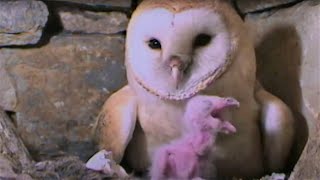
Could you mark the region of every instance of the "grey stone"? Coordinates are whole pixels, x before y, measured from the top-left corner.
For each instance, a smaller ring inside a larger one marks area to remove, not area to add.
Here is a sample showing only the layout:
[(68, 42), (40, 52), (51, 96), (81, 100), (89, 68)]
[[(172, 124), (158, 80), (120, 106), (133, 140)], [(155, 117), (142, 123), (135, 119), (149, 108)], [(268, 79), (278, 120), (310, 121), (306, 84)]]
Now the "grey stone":
[(14, 172), (13, 167), (14, 166), (11, 161), (10, 161), (4, 156), (0, 153), (0, 179), (15, 179), (17, 176), (18, 175)]
[(114, 34), (125, 31), (127, 27), (128, 21), (126, 14), (119, 12), (101, 12), (83, 11), (72, 9), (74, 10), (64, 8), (58, 10), (58, 13), (65, 31), (74, 32), (91, 33)]
[(39, 1), (27, 0), (15, 0), (9, 1), (0, 1), (0, 46), (17, 45), (34, 44), (38, 42), (42, 34), (42, 31), (47, 21), (48, 14), (48, 10), (46, 6), (43, 2)]
[(42, 155), (50, 155), (64, 151), (79, 156), (85, 160), (95, 152), (90, 133), (92, 124), (95, 122), (95, 118), (103, 104), (110, 94), (122, 87), (126, 82), (125, 70), (123, 62), (124, 56), (124, 36), (87, 35), (60, 35), (51, 39), (49, 44), (40, 48), (24, 49), (8, 49), (4, 48), (0, 50), (0, 61), (5, 61), (7, 73), (11, 76), (15, 84), (18, 97), (16, 108), (13, 110), (17, 112), (17, 129), (26, 145), (35, 157), (39, 157)]
[(15, 108), (17, 101), (16, 97), (16, 93), (13, 82), (9, 75), (6, 71), (5, 68), (4, 61), (0, 61), (0, 78), (1, 76), (0, 85), (0, 107), (4, 109), (5, 110), (11, 111)]
[(298, 0), (236, 0), (237, 5), (239, 9), (242, 13), (247, 13), (259, 11), (270, 8), (276, 7), (282, 5), (291, 3), (296, 1)]
[(45, 0), (48, 1), (67, 2), (81, 4), (98, 7), (110, 8), (114, 8), (118, 7), (123, 8), (130, 8), (131, 6), (131, 0)]
[(0, 166), (0, 178), (1, 176), (2, 167), (8, 170), (8, 173), (11, 166), (13, 168), (17, 171), (22, 171), (23, 168), (26, 168), (30, 166), (32, 162), (31, 156), (30, 156), (28, 151), (18, 135), (17, 136), (16, 130), (13, 124), (9, 118), (6, 114), (1, 108), (0, 111), (0, 164), (6, 165), (3, 167)]
[(28, 174), (21, 174), (17, 176), (16, 179), (17, 180), (35, 180)]
[[(320, 14), (320, 2), (316, 0), (312, 1), (306, 1), (289, 8), (268, 13), (247, 16), (246, 21), (251, 30), (253, 38), (255, 39), (258, 65), (258, 75), (264, 86), (271, 92), (284, 100), (291, 108), (294, 112), (297, 118), (297, 139), (303, 140), (305, 137), (307, 140), (307, 144), (297, 164), (294, 169), (291, 179), (313, 179), (320, 176), (320, 155), (319, 151), (320, 143), (320, 73), (320, 28), (319, 24)], [(310, 133), (308, 138), (300, 134), (304, 132), (304, 126), (307, 126), (307, 131)], [(299, 118), (299, 114), (306, 119), (306, 125), (303, 124), (303, 118)], [(304, 142), (298, 147), (303, 149)]]
[[(28, 174), (32, 176), (35, 180), (49, 180), (53, 179), (62, 180), (91, 180), (98, 179), (96, 180), (109, 179), (113, 179), (108, 175), (100, 172), (89, 170), (86, 166), (83, 161), (82, 161), (77, 157), (68, 155), (64, 155), (64, 156), (55, 157), (54, 160), (44, 160), (46, 161), (37, 162), (34, 166), (27, 170)], [(25, 179), (20, 179), (23, 180), (27, 180)]]

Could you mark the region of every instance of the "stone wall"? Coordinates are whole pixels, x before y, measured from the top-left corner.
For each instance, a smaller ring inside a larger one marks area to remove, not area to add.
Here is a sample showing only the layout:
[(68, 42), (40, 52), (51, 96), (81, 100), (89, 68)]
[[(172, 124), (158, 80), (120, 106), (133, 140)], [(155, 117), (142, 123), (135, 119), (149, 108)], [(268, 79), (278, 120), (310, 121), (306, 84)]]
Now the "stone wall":
[[(0, 0), (0, 106), (10, 117), (24, 143), (35, 160), (45, 159), (65, 152), (80, 156), (82, 160), (87, 160), (95, 151), (90, 134), (91, 128), (102, 105), (107, 98), (126, 83), (125, 70), (123, 63), (124, 57), (124, 45), (126, 28), (130, 15), (139, 1), (135, 0), (30, 0)], [(296, 158), (303, 149), (303, 153), (292, 175), (292, 179), (312, 179), (320, 176), (320, 167), (318, 163), (320, 159), (320, 134), (320, 34), (320, 4), (318, 0), (255, 0), (231, 0), (231, 2), (244, 19), (255, 41), (258, 65), (258, 76), (264, 86), (270, 91), (278, 96), (292, 108), (297, 119), (297, 128), (299, 132), (296, 150)], [(307, 148), (303, 147), (308, 139)], [(306, 135), (309, 130), (309, 139)]]

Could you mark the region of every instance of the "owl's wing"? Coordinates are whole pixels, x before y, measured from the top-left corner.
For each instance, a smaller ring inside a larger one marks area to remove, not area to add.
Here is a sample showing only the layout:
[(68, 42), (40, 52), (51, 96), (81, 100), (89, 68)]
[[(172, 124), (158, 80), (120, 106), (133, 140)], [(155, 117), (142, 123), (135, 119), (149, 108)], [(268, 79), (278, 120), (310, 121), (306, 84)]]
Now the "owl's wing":
[(114, 160), (118, 163), (122, 160), (125, 150), (128, 144), (132, 137), (136, 123), (137, 117), (137, 108), (136, 97), (134, 93), (129, 86), (125, 86), (108, 98), (103, 107), (101, 112), (99, 113), (95, 128), (94, 129), (94, 134), (96, 142), (99, 144), (99, 148), (109, 151), (112, 151)]
[(291, 111), (287, 105), (282, 101), (278, 98), (267, 91), (263, 89), (259, 82), (256, 82), (255, 96), (261, 108), (261, 115), (260, 120), (263, 139), (264, 145), (264, 150), (266, 158), (266, 164), (269, 171), (272, 172), (281, 171), (285, 164), (289, 155), (291, 147), (293, 142), (294, 134), (294, 118)]

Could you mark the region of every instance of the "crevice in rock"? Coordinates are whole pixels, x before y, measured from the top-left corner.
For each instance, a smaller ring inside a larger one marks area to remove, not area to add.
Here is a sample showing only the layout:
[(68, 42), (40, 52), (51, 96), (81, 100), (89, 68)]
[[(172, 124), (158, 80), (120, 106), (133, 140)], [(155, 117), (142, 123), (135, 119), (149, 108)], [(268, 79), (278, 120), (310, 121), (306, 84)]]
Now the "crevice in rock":
[(39, 43), (40, 47), (41, 45), (45, 45), (50, 42), (51, 37), (52, 37), (62, 32), (63, 30), (62, 24), (60, 20), (59, 16), (55, 10), (55, 8), (51, 3), (47, 3), (46, 1), (43, 2), (47, 5), (49, 12), (48, 21), (43, 31), (43, 33)]
[(125, 14), (131, 13), (131, 8), (120, 7), (116, 6), (98, 5), (90, 5), (78, 3), (70, 2), (55, 0), (43, 0), (43, 2), (47, 4), (48, 8), (50, 5), (52, 9), (55, 9), (63, 7), (76, 8), (74, 9), (85, 10), (95, 12), (120, 12), (127, 13)]
[(137, 7), (139, 3), (138, 4), (138, 0), (132, 0), (131, 7), (132, 11), (134, 11)]
[(130, 8), (120, 7), (114, 6), (94, 5), (90, 5), (78, 3), (70, 2), (55, 0), (52, 1), (48, 0), (43, 0), (43, 2), (47, 4), (48, 8), (50, 5), (50, 7), (57, 15), (57, 9), (63, 8), (72, 9), (80, 11), (84, 11), (99, 12), (119, 12), (123, 13), (129, 18), (130, 18), (133, 12), (133, 11), (137, 5), (138, 0), (133, 0)]
[(16, 121), (17, 117), (16, 112), (12, 111), (5, 111), (5, 112), (10, 119), (14, 126), (17, 127), (17, 119)]
[(126, 35), (126, 31), (122, 31), (115, 33), (91, 33), (79, 31), (80, 32), (63, 31), (65, 32), (61, 33), (61, 35), (76, 35), (87, 36), (98, 35), (102, 35), (106, 36), (113, 37), (119, 36)]
[[(289, 2), (285, 4), (281, 4), (276, 6), (271, 7), (262, 9), (249, 12), (245, 13), (242, 13), (244, 17), (245, 16), (249, 14), (258, 14), (266, 12), (275, 11), (291, 7), (304, 1), (306, 0), (297, 0), (293, 2)], [(238, 7), (238, 5), (235, 6)]]

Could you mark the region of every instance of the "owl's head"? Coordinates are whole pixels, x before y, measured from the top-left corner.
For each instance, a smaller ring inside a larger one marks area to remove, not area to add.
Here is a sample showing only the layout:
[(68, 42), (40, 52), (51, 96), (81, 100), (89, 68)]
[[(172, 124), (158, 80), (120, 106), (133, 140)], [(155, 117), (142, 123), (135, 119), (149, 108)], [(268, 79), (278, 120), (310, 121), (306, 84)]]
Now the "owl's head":
[(200, 0), (196, 1), (192, 0), (145, 0), (139, 6), (134, 13), (128, 27), (126, 46), (126, 64), (129, 76), (138, 84), (146, 90), (164, 99), (180, 100), (191, 97), (215, 82), (228, 68), (228, 66), (232, 63), (234, 54), (236, 53), (238, 24), (241, 20), (233, 9), (223, 2), (212, 0)]

